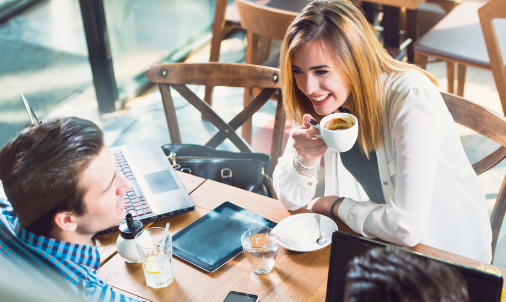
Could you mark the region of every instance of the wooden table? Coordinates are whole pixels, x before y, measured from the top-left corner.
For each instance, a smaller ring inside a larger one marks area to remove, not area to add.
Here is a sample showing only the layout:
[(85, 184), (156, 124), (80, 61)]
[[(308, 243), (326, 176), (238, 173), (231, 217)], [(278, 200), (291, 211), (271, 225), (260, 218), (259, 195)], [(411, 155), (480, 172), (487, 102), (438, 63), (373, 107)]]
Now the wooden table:
[[(330, 246), (316, 251), (305, 253), (293, 252), (280, 247), (273, 272), (265, 275), (255, 275), (243, 253), (213, 273), (208, 273), (174, 256), (173, 263), (175, 280), (166, 288), (154, 289), (147, 287), (141, 264), (128, 264), (116, 253), (114, 245), (118, 234), (114, 233), (97, 238), (94, 242), (98, 247), (102, 256), (106, 258), (97, 273), (100, 278), (118, 290), (151, 301), (222, 301), (230, 290), (256, 294), (262, 299), (270, 295), (286, 295), (298, 301), (325, 301), (330, 251)], [(276, 200), (212, 181), (178, 172), (178, 174), (196, 206), (195, 211), (153, 223), (153, 226), (165, 226), (166, 222), (171, 222), (171, 230), (174, 234), (204, 215), (225, 201), (229, 201), (273, 221), (278, 222), (291, 215), (312, 212), (304, 208), (290, 213)], [(410, 250), (448, 261), (476, 268), (480, 262), (420, 244)], [(340, 231), (356, 235), (352, 230), (339, 220), (335, 220)], [(499, 268), (502, 274), (506, 277), (506, 269)]]

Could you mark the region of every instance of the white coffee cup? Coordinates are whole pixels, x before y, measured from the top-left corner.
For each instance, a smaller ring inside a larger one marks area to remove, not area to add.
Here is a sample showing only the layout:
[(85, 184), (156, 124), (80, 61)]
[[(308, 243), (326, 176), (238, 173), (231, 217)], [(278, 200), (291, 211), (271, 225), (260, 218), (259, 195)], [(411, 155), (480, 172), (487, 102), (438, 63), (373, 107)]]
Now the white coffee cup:
[[(334, 113), (324, 117), (319, 124), (313, 119), (309, 120), (313, 128), (317, 128), (320, 132), (317, 136), (323, 139), (325, 143), (332, 151), (337, 152), (345, 152), (351, 149), (354, 145), (357, 139), (358, 135), (358, 119), (354, 115), (346, 113)], [(348, 129), (340, 130), (330, 130), (325, 128), (324, 125), (329, 121), (335, 118), (348, 118), (352, 117), (354, 121), (354, 125)]]

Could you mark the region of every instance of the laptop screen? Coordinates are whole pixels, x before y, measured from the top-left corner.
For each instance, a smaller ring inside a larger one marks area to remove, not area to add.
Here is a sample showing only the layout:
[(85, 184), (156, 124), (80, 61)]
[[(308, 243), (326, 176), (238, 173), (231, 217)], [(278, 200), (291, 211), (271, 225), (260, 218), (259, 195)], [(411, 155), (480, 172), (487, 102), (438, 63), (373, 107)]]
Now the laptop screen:
[[(370, 249), (378, 247), (384, 248), (388, 245), (337, 231), (333, 233), (332, 241), (329, 270), (326, 299), (327, 302), (339, 302), (344, 301), (345, 278), (347, 273), (347, 264), (355, 257), (365, 253)], [(450, 266), (460, 272), (467, 284), (470, 301), (496, 301), (500, 301), (503, 284), (503, 278), (474, 269), (467, 267), (431, 258), (431, 260), (440, 262)], [(419, 254), (412, 253), (418, 257), (427, 257)]]

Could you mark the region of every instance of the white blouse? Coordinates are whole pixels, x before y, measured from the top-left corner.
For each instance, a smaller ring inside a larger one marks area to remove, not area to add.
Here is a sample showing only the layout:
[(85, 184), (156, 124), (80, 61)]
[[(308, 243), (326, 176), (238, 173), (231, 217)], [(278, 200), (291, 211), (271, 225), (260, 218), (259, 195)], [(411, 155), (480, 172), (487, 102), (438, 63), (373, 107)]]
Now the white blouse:
[[(358, 202), (350, 198), (346, 198), (339, 208), (338, 215), (351, 229), (367, 238), (377, 237), (387, 241), (402, 245), (411, 246), (421, 243), (470, 258), (490, 263), (492, 256), (491, 250), (492, 234), (484, 192), (462, 146), (454, 121), (436, 87), (421, 72), (412, 71), (384, 77), (385, 97), (384, 107), (385, 111), (383, 134), (384, 138), (384, 148), (377, 149), (378, 168), (385, 198), (386, 204), (378, 204), (371, 201)], [(273, 175), (274, 188), (281, 203), (289, 210), (295, 210), (307, 204), (314, 196), (317, 182), (317, 172), (311, 179), (298, 174), (292, 164), (294, 149), (291, 137), (283, 154), (279, 160)], [(325, 164), (325, 196), (338, 195), (336, 154), (328, 149), (324, 156)]]

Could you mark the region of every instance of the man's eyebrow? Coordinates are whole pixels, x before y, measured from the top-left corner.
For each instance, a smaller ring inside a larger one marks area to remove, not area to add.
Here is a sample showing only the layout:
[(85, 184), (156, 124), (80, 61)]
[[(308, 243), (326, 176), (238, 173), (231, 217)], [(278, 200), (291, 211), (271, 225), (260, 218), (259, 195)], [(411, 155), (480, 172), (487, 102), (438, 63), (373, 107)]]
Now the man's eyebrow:
[(312, 67), (311, 66), (310, 70), (320, 69), (321, 68), (329, 68), (329, 66), (327, 65), (320, 65)]
[(113, 184), (115, 178), (117, 174), (117, 170), (113, 177), (109, 185), (102, 193), (106, 192), (112, 185), (112, 182)]

